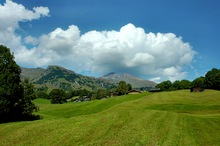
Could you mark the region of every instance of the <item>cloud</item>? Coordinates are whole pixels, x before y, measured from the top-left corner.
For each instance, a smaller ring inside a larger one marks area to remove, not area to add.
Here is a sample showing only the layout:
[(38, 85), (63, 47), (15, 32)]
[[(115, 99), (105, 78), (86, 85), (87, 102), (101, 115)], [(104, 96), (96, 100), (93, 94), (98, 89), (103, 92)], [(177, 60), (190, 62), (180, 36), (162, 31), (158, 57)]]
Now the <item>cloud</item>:
[(0, 23), (0, 29), (3, 30), (7, 29), (9, 28), (14, 29), (18, 27), (18, 22), (25, 21), (30, 21), (36, 19), (38, 19), (43, 16), (49, 16), (49, 9), (46, 7), (34, 7), (33, 10), (34, 11), (26, 9), (23, 5), (19, 4), (16, 3), (10, 0), (6, 0), (6, 2), (2, 5), (0, 5), (0, 18), (1, 22), (5, 22), (4, 23)]
[(39, 43), (37, 38), (30, 36), (28, 36), (24, 38), (24, 42), (27, 44), (36, 45)]
[(19, 29), (19, 22), (22, 22), (31, 21), (35, 19), (38, 19), (45, 16), (49, 16), (49, 9), (46, 7), (34, 7), (33, 10), (29, 10), (24, 7), (23, 5), (19, 4), (16, 3), (10, 0), (6, 0), (6, 1), (2, 6), (0, 3), (0, 43), (9, 47), (15, 52), (19, 50), (23, 50), (27, 48), (21, 44), (22, 39), (21, 36), (15, 33), (16, 30)]
[[(7, 0), (5, 5), (0, 6), (0, 12), (2, 12), (6, 15), (5, 9), (13, 11), (16, 6), (21, 10), (16, 14), (10, 13), (11, 17), (6, 17), (12, 19), (8, 25), (7, 31), (2, 31), (0, 28), (0, 43), (8, 45), (14, 49), (16, 60), (20, 65), (25, 66), (40, 67), (54, 64), (63, 66), (73, 70), (79, 73), (86, 72), (93, 76), (102, 75), (113, 71), (116, 72), (126, 72), (139, 77), (151, 78), (153, 80), (157, 82), (168, 79), (172, 81), (182, 79), (186, 77), (187, 73), (184, 69), (184, 67), (190, 64), (194, 58), (195, 52), (192, 48), (189, 43), (183, 42), (182, 38), (172, 33), (151, 33), (153, 32), (146, 33), (144, 29), (136, 26), (130, 23), (124, 26), (122, 26), (120, 30), (102, 31), (89, 31), (84, 34), (80, 34), (80, 31), (78, 27), (74, 25), (69, 26), (66, 30), (58, 28), (47, 34), (42, 34), (38, 39), (30, 36), (23, 38), (20, 36), (15, 34), (14, 29), (18, 29), (18, 21), (30, 21), (34, 19), (38, 19), (43, 16), (49, 16), (49, 9), (44, 7), (35, 7), (32, 11), (25, 9), (26, 8), (11, 1)], [(22, 40), (27, 44), (35, 45), (32, 49), (28, 49), (23, 45), (21, 45)], [(5, 19), (0, 17), (1, 23)], [(10, 43), (12, 40), (17, 46)], [(5, 36), (9, 31), (9, 37)]]
[[(43, 66), (53, 64), (57, 64), (65, 66), (79, 72), (88, 72), (94, 74), (98, 73), (103, 74), (113, 71), (118, 72), (127, 72), (137, 76), (149, 76), (153, 77), (152, 80), (163, 80), (168, 79), (172, 81), (186, 77), (187, 72), (182, 70), (183, 67), (191, 63), (195, 54), (195, 52), (189, 44), (182, 41), (182, 38), (172, 33), (165, 33), (167, 34), (159, 33), (155, 34), (151, 32), (150, 33), (146, 33), (143, 28), (137, 27), (132, 24), (127, 24), (118, 31), (114, 30), (110, 31), (90, 31), (80, 36), (80, 31), (78, 27), (73, 25), (69, 26), (69, 28), (65, 30), (58, 28), (46, 35), (42, 35), (39, 39), (39, 45), (33, 49), (35, 53), (30, 53), (30, 65)], [(20, 56), (20, 62), (22, 62), (24, 56)]]

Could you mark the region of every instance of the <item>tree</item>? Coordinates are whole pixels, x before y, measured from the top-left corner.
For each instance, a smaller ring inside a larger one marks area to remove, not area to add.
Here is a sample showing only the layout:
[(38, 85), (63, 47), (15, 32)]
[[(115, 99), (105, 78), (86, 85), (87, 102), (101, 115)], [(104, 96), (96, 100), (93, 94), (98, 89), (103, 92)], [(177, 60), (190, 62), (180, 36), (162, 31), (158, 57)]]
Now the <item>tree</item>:
[(191, 88), (191, 84), (193, 84), (188, 80), (181, 80), (180, 83), (180, 89), (190, 89)]
[(37, 90), (36, 95), (37, 98), (41, 98), (48, 99), (49, 98), (47, 92), (45, 91), (38, 91)]
[(8, 48), (4, 46), (0, 45), (0, 90), (0, 114), (9, 115), (16, 115), (18, 111), (16, 110), (19, 100), (23, 98), (23, 89), (21, 83), (20, 76), (21, 70), (14, 60), (14, 57), (10, 52), (9, 48)]
[(173, 85), (174, 90), (180, 90), (180, 82), (181, 81), (178, 80), (174, 81), (172, 87)]
[(61, 89), (53, 89), (49, 94), (49, 98), (51, 99), (51, 103), (54, 104), (62, 104), (68, 101), (66, 99), (65, 91)]
[(31, 94), (31, 92), (27, 91), (26, 88), (26, 84), (24, 85), (21, 84), (20, 73), (21, 73), (21, 69), (16, 63), (14, 60), (14, 56), (10, 53), (10, 49), (4, 46), (0, 45), (0, 116), (6, 118), (6, 117), (11, 120), (15, 120), (22, 117), (32, 116), (32, 112), (37, 108), (30, 102), (34, 98), (30, 98)]
[(170, 89), (172, 86), (172, 82), (168, 80), (166, 81), (164, 81), (156, 85), (156, 88), (160, 88), (160, 90), (165, 91), (171, 90)]
[(89, 91), (85, 89), (81, 90), (78, 92), (80, 93), (79, 96), (81, 97), (86, 96), (91, 97), (92, 95), (93, 94)]
[(101, 99), (105, 97), (108, 97), (109, 96), (107, 90), (103, 89), (99, 89), (97, 92), (96, 99)]
[(117, 91), (120, 95), (123, 95), (127, 93), (128, 89), (128, 87), (125, 81), (120, 81), (118, 86)]
[(216, 89), (220, 90), (220, 69), (213, 68), (213, 69), (207, 72), (205, 76), (205, 80), (204, 81), (206, 88), (212, 89)]
[(34, 91), (34, 85), (30, 82), (28, 78), (25, 78), (23, 82), (22, 80), (22, 84), (24, 91), (24, 97), (20, 99), (18, 104), (20, 109), (22, 113), (23, 114), (27, 115), (31, 115), (32, 113), (32, 112), (36, 111), (34, 112), (38, 111), (38, 107), (33, 103), (32, 104), (32, 100), (36, 99), (36, 95)]
[(192, 81), (192, 86), (197, 87), (205, 87), (205, 86), (204, 82), (205, 78), (201, 76), (202, 77), (199, 77)]
[(127, 85), (128, 91), (132, 90), (132, 85), (128, 83)]

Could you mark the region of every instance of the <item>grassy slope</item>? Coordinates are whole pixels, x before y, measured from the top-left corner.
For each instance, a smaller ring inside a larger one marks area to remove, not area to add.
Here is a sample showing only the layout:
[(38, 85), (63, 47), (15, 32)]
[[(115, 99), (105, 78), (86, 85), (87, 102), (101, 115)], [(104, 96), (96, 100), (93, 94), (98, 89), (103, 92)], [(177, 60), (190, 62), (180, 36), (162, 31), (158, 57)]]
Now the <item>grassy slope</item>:
[(131, 95), (120, 97), (116, 97), (106, 100), (95, 101), (82, 103), (72, 103), (61, 105), (51, 105), (47, 100), (39, 99), (35, 102), (40, 105), (41, 111), (38, 113), (44, 117), (44, 119), (31, 122), (23, 122), (0, 124), (0, 145), (185, 145), (220, 145), (220, 92), (208, 90), (202, 93), (191, 93), (185, 90), (186, 91), (181, 91), (157, 93), (149, 95), (147, 93), (136, 95)]

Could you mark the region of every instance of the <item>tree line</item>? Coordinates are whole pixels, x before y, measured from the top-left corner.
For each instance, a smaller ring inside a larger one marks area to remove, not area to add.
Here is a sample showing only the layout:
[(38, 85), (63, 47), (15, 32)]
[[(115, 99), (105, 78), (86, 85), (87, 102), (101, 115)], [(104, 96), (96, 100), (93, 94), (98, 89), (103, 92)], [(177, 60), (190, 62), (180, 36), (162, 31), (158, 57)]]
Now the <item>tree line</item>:
[(192, 82), (188, 80), (177, 80), (172, 83), (173, 82), (169, 81), (170, 80), (164, 81), (156, 85), (156, 88), (160, 88), (160, 90), (165, 91), (171, 91), (176, 90), (189, 89), (193, 87), (199, 87), (209, 89), (220, 90), (220, 69), (213, 68), (206, 73), (204, 77), (202, 76), (195, 79)]
[(121, 81), (117, 84), (119, 85), (115, 88), (107, 89), (102, 88), (97, 90), (98, 91), (91, 91), (84, 89), (78, 89), (67, 91), (66, 91), (62, 89), (53, 89), (48, 93), (47, 88), (46, 90), (42, 90), (36, 91), (36, 97), (39, 98), (43, 98), (51, 100), (51, 103), (54, 104), (60, 104), (65, 103), (68, 101), (75, 101), (79, 102), (91, 100), (95, 100), (95, 99), (99, 100), (104, 98), (108, 98), (112, 96), (113, 95), (118, 95), (116, 96), (124, 95), (128, 93), (128, 91), (132, 89), (132, 85), (131, 84), (127, 84), (125, 81)]

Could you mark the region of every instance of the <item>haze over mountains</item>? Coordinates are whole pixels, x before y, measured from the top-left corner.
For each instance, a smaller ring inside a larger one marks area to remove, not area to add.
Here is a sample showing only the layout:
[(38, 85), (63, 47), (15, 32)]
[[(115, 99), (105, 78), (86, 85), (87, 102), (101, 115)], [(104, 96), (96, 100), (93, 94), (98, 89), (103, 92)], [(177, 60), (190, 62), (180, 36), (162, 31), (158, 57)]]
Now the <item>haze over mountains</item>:
[(22, 77), (23, 78), (27, 77), (34, 83), (37, 88), (60, 88), (65, 90), (80, 89), (96, 90), (100, 88), (105, 88), (107, 89), (115, 87), (119, 81), (126, 81), (126, 82), (131, 84), (133, 88), (149, 87), (153, 87), (157, 84), (151, 81), (143, 80), (142, 80), (131, 75), (126, 73), (118, 74), (114, 73), (110, 73), (102, 77), (98, 78), (85, 76), (78, 74), (73, 71), (67, 69), (60, 66), (49, 66), (45, 69), (41, 68), (22, 68), (21, 78)]

